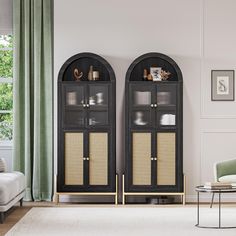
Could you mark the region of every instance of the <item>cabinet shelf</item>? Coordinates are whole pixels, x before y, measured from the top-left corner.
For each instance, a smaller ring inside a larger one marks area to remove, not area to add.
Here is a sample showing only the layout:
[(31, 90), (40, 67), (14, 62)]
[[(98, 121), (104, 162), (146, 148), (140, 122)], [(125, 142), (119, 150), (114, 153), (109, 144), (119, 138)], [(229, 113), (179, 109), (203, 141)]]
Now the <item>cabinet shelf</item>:
[(82, 105), (65, 105), (65, 109), (68, 110), (79, 110), (84, 109)]
[[(106, 105), (90, 105), (89, 108), (86, 108), (90, 111), (106, 111), (108, 110), (108, 106)], [(83, 105), (65, 105), (65, 109), (68, 110), (84, 110), (85, 108), (84, 109)]]
[(132, 108), (134, 110), (145, 110), (156, 109), (156, 111), (161, 110), (176, 110), (176, 105), (157, 105), (157, 107), (153, 108), (149, 105), (133, 105)]

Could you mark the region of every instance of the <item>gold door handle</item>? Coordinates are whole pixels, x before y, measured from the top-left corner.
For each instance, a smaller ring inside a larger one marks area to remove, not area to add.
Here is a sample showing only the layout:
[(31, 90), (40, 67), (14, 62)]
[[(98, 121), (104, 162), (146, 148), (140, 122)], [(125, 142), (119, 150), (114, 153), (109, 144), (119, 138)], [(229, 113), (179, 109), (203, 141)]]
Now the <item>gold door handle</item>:
[(154, 107), (157, 108), (157, 104), (154, 104)]
[(84, 162), (86, 159), (86, 157), (83, 157)]
[(152, 109), (154, 106), (154, 104), (151, 104)]
[(88, 162), (90, 160), (88, 156), (86, 159)]
[(153, 159), (155, 158), (151, 157), (151, 161), (155, 160)]
[(154, 160), (157, 161), (157, 157), (155, 157)]

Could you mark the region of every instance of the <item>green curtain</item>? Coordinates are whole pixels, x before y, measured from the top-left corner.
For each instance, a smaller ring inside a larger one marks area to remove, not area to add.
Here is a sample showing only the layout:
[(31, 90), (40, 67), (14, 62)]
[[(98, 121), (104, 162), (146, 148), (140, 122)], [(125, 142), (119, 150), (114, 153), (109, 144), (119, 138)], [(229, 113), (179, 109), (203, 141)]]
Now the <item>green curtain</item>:
[(51, 200), (53, 187), (53, 97), (52, 54), (52, 0), (13, 0), (13, 23), (14, 45), (14, 124), (13, 136), (14, 148), (13, 156), (15, 169), (23, 172), (26, 177), (26, 193), (25, 200), (33, 200), (37, 201), (44, 200)]

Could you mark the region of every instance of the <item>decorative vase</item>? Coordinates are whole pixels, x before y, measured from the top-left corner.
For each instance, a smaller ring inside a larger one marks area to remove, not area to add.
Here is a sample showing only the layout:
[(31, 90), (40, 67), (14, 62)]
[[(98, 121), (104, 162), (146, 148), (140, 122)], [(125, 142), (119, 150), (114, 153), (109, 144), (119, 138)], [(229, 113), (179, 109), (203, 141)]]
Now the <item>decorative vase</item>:
[(104, 102), (103, 93), (99, 92), (101, 93), (98, 93), (96, 94), (97, 98), (97, 104), (102, 104)]

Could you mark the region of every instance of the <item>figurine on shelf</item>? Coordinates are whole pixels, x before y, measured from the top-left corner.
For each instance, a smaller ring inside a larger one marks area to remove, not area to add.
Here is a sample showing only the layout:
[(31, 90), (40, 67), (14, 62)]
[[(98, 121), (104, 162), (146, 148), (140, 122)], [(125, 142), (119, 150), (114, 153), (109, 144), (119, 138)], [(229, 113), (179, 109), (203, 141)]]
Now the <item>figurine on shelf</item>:
[(74, 78), (76, 81), (80, 81), (83, 75), (83, 72), (76, 68), (75, 68), (73, 72)]
[(172, 74), (168, 71), (162, 70), (161, 69), (160, 76), (161, 80), (164, 81), (168, 80), (170, 75)]
[(153, 78), (151, 74), (148, 74), (147, 79), (149, 81), (153, 81)]
[(100, 92), (96, 94), (97, 100), (97, 104), (99, 105), (103, 104), (104, 100), (103, 98), (103, 94), (104, 93)]
[(89, 125), (95, 125), (101, 123), (98, 121), (96, 121), (95, 117), (91, 117), (93, 118), (89, 118)]
[(143, 74), (143, 80), (145, 80), (145, 82), (148, 78), (148, 74), (147, 69), (144, 69)]
[(67, 92), (67, 105), (76, 105), (77, 101), (77, 95), (75, 91), (70, 91), (72, 92)]
[(99, 71), (93, 71), (92, 76), (94, 81), (95, 79), (95, 81), (98, 80), (99, 80)]
[(145, 125), (148, 123), (143, 120), (143, 114), (144, 116), (143, 112), (136, 112), (136, 119), (134, 121), (135, 124), (138, 125)]
[(95, 97), (94, 96), (90, 96), (89, 99), (89, 104), (91, 105), (95, 105), (96, 104)]
[(91, 65), (89, 69), (88, 75), (88, 79), (89, 81), (93, 80), (93, 66)]

